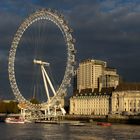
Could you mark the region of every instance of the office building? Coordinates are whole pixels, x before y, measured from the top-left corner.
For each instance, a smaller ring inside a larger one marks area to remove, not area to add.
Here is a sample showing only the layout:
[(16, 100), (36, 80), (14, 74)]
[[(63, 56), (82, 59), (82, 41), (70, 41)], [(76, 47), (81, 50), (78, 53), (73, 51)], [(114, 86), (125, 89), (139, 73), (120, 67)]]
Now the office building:
[(108, 89), (108, 91), (103, 90), (99, 93), (97, 93), (99, 92), (95, 93), (89, 91), (88, 93), (88, 90), (83, 93), (79, 94), (81, 95), (77, 94), (77, 95), (70, 98), (70, 114), (81, 115), (108, 115), (109, 111), (110, 113), (111, 103), (111, 97), (112, 89), (110, 89), (112, 88)]
[(87, 60), (83, 61), (80, 63), (78, 68), (76, 72), (77, 76), (76, 80), (77, 80), (76, 86), (79, 93), (83, 90), (86, 89), (92, 89), (92, 91), (93, 93), (95, 89), (98, 89), (100, 92), (102, 88), (107, 88), (112, 87), (116, 88), (119, 83), (119, 76), (116, 69), (110, 68), (107, 67), (107, 63), (105, 61), (90, 59)]

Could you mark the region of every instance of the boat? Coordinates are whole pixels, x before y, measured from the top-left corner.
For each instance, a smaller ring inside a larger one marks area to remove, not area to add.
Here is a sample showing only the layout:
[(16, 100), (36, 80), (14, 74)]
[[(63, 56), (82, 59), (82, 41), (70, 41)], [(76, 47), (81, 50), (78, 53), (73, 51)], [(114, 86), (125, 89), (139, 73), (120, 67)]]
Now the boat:
[(85, 126), (85, 123), (72, 123), (74, 124), (69, 124), (72, 126)]
[(106, 122), (97, 122), (97, 125), (106, 126), (111, 126), (113, 124)]
[(36, 120), (35, 123), (40, 123), (53, 124), (58, 124), (58, 121), (53, 121), (41, 120)]
[(10, 123), (23, 124), (25, 123), (24, 119), (20, 117), (19, 118), (11, 117), (7, 117), (5, 120), (6, 123)]

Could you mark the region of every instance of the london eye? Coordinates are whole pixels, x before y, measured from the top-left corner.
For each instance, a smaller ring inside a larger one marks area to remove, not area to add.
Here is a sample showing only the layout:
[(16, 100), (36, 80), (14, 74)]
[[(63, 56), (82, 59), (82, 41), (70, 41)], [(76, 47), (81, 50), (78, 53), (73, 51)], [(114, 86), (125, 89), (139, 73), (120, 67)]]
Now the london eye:
[[(74, 44), (75, 40), (72, 36), (72, 30), (68, 25), (68, 24), (64, 19), (63, 15), (54, 10), (50, 9), (41, 9), (32, 14), (27, 18), (25, 19), (18, 29), (13, 39), (9, 53), (9, 60), (8, 67), (9, 79), (12, 90), (14, 95), (16, 99), (19, 103), (20, 108), (25, 111), (26, 110), (27, 110), (31, 112), (40, 112), (44, 111), (44, 114), (37, 117), (42, 117), (52, 115), (56, 116), (57, 114), (56, 109), (60, 108), (62, 115), (66, 114), (64, 109), (61, 105), (61, 97), (66, 93), (67, 89), (70, 84), (72, 75), (73, 75), (74, 70), (75, 58), (75, 51)], [(46, 68), (50, 66), (50, 64), (48, 60), (33, 58), (32, 63), (40, 67), (42, 78), (43, 84), (45, 91), (47, 99), (45, 102), (43, 102), (36, 104), (31, 103), (28, 99), (25, 98), (20, 87), (18, 85), (18, 81), (15, 74), (16, 68), (15, 66), (16, 54), (20, 45), (19, 45), (21, 40), (23, 36), (30, 27), (35, 23), (44, 20), (49, 21), (51, 22), (58, 27), (61, 32), (63, 36), (67, 52), (65, 52), (67, 57), (66, 60), (66, 65), (61, 83), (57, 89), (54, 86), (51, 80), (52, 78), (50, 77)], [(50, 89), (53, 95), (51, 97), (50, 94)]]

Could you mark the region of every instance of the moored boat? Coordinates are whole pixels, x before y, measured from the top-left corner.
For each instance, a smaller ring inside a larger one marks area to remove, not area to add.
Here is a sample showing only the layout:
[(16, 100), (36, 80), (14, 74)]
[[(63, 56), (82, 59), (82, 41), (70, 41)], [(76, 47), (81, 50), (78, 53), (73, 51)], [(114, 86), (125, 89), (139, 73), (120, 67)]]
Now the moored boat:
[(19, 118), (11, 117), (7, 117), (5, 120), (6, 123), (10, 123), (23, 124), (25, 123), (24, 119), (20, 117)]
[(106, 126), (111, 126), (113, 124), (106, 122), (97, 122), (97, 125)]
[(72, 126), (85, 126), (85, 123), (72, 123), (74, 124), (69, 124)]
[(58, 121), (53, 121), (41, 120), (36, 120), (35, 123), (39, 123), (52, 124), (58, 124)]

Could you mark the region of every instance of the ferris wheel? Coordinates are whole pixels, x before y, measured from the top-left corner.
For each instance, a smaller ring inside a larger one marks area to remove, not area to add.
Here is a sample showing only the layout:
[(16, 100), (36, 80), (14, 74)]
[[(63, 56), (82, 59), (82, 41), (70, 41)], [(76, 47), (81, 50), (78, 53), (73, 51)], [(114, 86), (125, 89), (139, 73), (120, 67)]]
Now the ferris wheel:
[[(60, 100), (62, 95), (65, 93), (67, 89), (70, 84), (71, 78), (73, 74), (74, 70), (75, 58), (75, 52), (74, 44), (75, 40), (72, 36), (72, 30), (64, 19), (63, 15), (58, 13), (58, 12), (51, 9), (41, 9), (32, 14), (21, 24), (16, 33), (13, 39), (9, 54), (9, 61), (8, 65), (9, 79), (10, 83), (13, 93), (15, 96), (19, 103), (21, 108), (28, 110), (36, 111), (39, 110), (45, 110), (46, 114), (50, 114), (50, 111), (54, 108), (61, 108), (62, 113), (65, 114), (64, 110), (61, 106)], [(47, 97), (47, 101), (39, 104), (34, 104), (25, 98), (21, 92), (20, 88), (18, 86), (15, 73), (15, 63), (17, 48), (19, 47), (19, 43), (24, 33), (32, 24), (41, 20), (46, 20), (50, 21), (56, 25), (60, 30), (63, 36), (65, 43), (67, 47), (67, 59), (66, 66), (62, 82), (57, 90), (54, 87), (46, 70), (45, 71), (45, 67), (49, 66), (49, 63), (45, 60), (39, 60), (33, 59), (33, 63), (40, 66), (42, 74), (45, 89)], [(49, 86), (53, 93), (53, 97), (50, 98), (48, 87)]]

